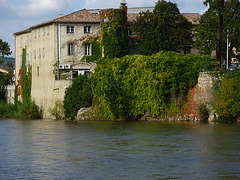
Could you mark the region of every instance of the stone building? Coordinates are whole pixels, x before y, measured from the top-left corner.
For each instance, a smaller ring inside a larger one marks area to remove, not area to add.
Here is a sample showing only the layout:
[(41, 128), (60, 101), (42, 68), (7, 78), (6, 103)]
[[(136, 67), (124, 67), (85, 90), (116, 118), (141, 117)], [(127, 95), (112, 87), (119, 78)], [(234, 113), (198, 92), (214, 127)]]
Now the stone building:
[[(56, 101), (64, 99), (65, 90), (71, 83), (72, 78), (81, 74), (94, 71), (95, 64), (86, 63), (79, 61), (85, 56), (91, 56), (92, 52), (92, 48), (91, 44), (83, 43), (87, 40), (99, 34), (101, 30), (101, 24), (102, 20), (100, 17), (101, 9), (84, 9), (65, 15), (61, 15), (54, 19), (32, 26), (25, 30), (14, 33), (15, 37), (15, 47), (16, 69), (16, 83), (19, 78), (18, 73), (21, 67), (22, 61), (22, 48), (27, 47), (27, 53), (26, 57), (27, 65), (31, 65), (32, 69), (32, 85), (31, 96), (38, 106), (42, 107), (44, 114), (43, 113), (44, 118), (50, 117), (49, 108), (53, 108)], [(154, 8), (127, 8), (125, 0), (120, 3), (127, 11), (127, 15), (128, 23), (135, 20), (139, 13), (140, 12), (149, 10), (153, 11)], [(199, 14), (191, 14), (183, 14), (187, 19), (193, 23), (198, 23)]]

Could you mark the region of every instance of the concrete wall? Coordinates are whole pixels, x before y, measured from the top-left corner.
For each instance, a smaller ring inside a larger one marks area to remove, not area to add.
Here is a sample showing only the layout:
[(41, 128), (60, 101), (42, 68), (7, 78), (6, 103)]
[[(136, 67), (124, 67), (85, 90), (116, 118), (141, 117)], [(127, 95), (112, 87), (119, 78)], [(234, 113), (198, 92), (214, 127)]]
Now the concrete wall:
[(7, 85), (6, 90), (6, 94), (7, 102), (11, 104), (14, 104), (15, 90), (15, 85), (13, 84), (9, 84), (11, 85)]

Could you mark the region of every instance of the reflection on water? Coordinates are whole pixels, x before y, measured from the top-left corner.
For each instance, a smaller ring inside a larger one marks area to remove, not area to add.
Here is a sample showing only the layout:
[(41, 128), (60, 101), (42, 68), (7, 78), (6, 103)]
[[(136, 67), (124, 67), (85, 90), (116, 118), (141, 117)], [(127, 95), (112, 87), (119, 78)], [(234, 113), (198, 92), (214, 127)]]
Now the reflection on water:
[(240, 178), (240, 129), (240, 125), (234, 124), (219, 124), (175, 123), (143, 122), (71, 122), (47, 120), (29, 121), (0, 119), (0, 179), (167, 179), (165, 178), (174, 179), (235, 179)]

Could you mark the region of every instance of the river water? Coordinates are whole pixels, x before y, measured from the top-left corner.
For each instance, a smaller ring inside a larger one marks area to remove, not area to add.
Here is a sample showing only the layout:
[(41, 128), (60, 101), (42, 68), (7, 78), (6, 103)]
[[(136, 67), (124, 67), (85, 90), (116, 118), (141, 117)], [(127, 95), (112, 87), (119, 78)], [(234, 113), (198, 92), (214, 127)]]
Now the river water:
[(240, 179), (240, 125), (236, 124), (215, 124), (181, 123), (141, 122), (73, 122), (49, 120), (26, 120), (0, 119), (0, 179), (57, 179), (100, 179), (98, 180), (107, 179), (176, 179)]

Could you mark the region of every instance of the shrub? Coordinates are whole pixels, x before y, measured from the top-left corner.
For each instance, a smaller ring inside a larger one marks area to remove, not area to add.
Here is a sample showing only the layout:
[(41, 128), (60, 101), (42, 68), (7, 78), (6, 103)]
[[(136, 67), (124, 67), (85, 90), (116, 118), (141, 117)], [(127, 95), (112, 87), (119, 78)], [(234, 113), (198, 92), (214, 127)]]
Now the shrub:
[(9, 118), (14, 117), (16, 116), (16, 112), (17, 108), (16, 105), (12, 104), (9, 104), (5, 101), (1, 101), (0, 104), (0, 117)]
[(36, 102), (31, 101), (27, 103), (23, 103), (19, 102), (16, 104), (17, 108), (17, 117), (23, 119), (41, 119), (42, 117), (42, 109), (38, 107), (35, 103)]
[(219, 121), (230, 122), (235, 122), (240, 115), (240, 70), (235, 70), (231, 71), (225, 71), (218, 75), (217, 79), (214, 84), (214, 99), (212, 103), (212, 105), (219, 117)]
[(209, 109), (207, 109), (207, 107), (205, 103), (201, 103), (198, 107), (199, 114), (200, 120), (200, 121), (207, 122), (209, 117)]
[(62, 101), (58, 100), (55, 102), (55, 105), (53, 109), (50, 108), (49, 111), (57, 120), (62, 119), (64, 119), (64, 110)]
[(67, 118), (74, 119), (76, 116), (79, 109), (83, 107), (88, 107), (92, 105), (92, 97), (91, 82), (91, 78), (86, 75), (81, 75), (74, 79), (72, 85), (66, 89), (63, 103), (65, 118)]
[(105, 117), (114, 118), (137, 118), (143, 116), (147, 111), (153, 116), (164, 116), (180, 111), (184, 97), (189, 89), (196, 85), (198, 79), (199, 71), (202, 69), (207, 69), (214, 64), (214, 58), (206, 56), (186, 55), (173, 52), (161, 52), (151, 56), (136, 55), (132, 56), (126, 56), (121, 58), (109, 59), (103, 59), (97, 63), (98, 65), (93, 76), (92, 83), (94, 99), (94, 104)]

